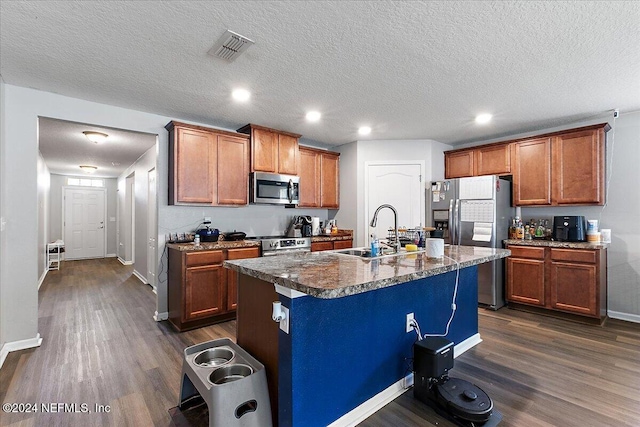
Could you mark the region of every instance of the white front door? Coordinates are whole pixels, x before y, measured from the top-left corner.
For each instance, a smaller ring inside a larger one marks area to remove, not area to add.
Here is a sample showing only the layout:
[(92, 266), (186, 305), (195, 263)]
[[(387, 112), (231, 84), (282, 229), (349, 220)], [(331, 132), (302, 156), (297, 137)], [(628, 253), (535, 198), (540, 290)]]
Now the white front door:
[[(369, 236), (374, 231), (369, 225), (376, 209), (383, 204), (390, 204), (398, 211), (398, 227), (413, 228), (424, 225), (424, 194), (422, 180), (424, 166), (422, 162), (408, 163), (394, 162), (382, 163), (366, 162), (365, 203), (365, 244), (370, 244)], [(392, 210), (384, 208), (379, 213), (375, 233), (379, 239), (386, 239), (388, 235), (388, 229), (393, 227), (394, 219)]]
[(157, 245), (156, 208), (156, 171), (154, 167), (148, 173), (148, 253), (148, 272), (147, 279), (150, 285), (155, 289), (156, 287), (156, 267), (157, 263), (156, 252)]
[(66, 187), (65, 191), (64, 210), (64, 225), (65, 259), (103, 258), (105, 254), (105, 189), (94, 189), (74, 188)]

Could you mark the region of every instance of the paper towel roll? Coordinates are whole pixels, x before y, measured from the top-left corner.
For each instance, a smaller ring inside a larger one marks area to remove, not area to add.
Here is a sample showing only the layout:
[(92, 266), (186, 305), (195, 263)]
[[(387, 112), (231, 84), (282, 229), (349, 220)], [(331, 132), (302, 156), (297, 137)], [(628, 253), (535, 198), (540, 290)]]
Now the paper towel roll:
[(320, 222), (319, 217), (312, 217), (312, 224), (311, 222), (312, 228), (312, 235), (315, 236), (321, 234), (320, 226)]
[(434, 238), (426, 238), (425, 241), (426, 254), (428, 258), (442, 258), (444, 254), (444, 239)]

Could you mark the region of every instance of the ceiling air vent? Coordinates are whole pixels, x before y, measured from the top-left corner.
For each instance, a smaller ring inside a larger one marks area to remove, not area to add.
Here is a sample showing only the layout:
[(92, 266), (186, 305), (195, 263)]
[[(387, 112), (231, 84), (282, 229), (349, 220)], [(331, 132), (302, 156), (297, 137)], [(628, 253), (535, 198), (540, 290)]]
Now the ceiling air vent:
[(208, 52), (211, 55), (225, 60), (229, 62), (233, 61), (245, 51), (249, 47), (255, 42), (232, 31), (227, 30), (222, 36)]

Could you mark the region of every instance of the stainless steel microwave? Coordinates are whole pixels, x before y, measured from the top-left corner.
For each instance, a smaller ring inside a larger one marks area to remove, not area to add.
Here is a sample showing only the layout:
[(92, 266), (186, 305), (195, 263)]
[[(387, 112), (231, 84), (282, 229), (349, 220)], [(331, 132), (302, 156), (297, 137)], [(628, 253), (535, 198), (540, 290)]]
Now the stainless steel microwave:
[(273, 204), (296, 205), (299, 203), (299, 176), (294, 176), (260, 172), (252, 172), (250, 179), (250, 203), (259, 204)]

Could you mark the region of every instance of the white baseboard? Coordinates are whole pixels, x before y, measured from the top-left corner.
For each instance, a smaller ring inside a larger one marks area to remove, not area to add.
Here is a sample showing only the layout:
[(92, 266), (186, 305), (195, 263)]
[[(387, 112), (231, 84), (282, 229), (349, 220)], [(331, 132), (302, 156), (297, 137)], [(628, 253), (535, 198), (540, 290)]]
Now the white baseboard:
[(117, 257), (117, 254), (113, 253), (114, 254), (106, 254), (105, 258), (106, 256), (106, 258)]
[(167, 320), (168, 318), (168, 312), (165, 312), (159, 313), (156, 311), (153, 317), (154, 320), (156, 321), (160, 321)]
[[(371, 398), (327, 426), (330, 427), (352, 427), (357, 425), (386, 405), (404, 393), (413, 383), (413, 372), (406, 376)], [(454, 358), (457, 357), (481, 342), (480, 334), (478, 333), (460, 343), (454, 346)]]
[(608, 311), (608, 316), (611, 318), (620, 319), (618, 320), (623, 320), (636, 323), (640, 323), (640, 315), (635, 314), (625, 313), (614, 311)]
[(1, 368), (9, 352), (22, 350), (41, 346), (42, 340), (39, 333), (36, 336), (36, 337), (24, 340), (9, 342), (5, 343), (0, 350), (0, 368)]
[(120, 264), (127, 265), (133, 265), (133, 262), (131, 261), (126, 261), (120, 257), (117, 257), (118, 261), (122, 263)]
[(137, 277), (143, 284), (148, 284), (148, 283), (145, 277), (138, 272), (134, 269), (133, 271), (133, 275)]
[(45, 279), (48, 272), (48, 269), (45, 269), (39, 280), (38, 285), (38, 290), (39, 290), (43, 283), (43, 282)]

